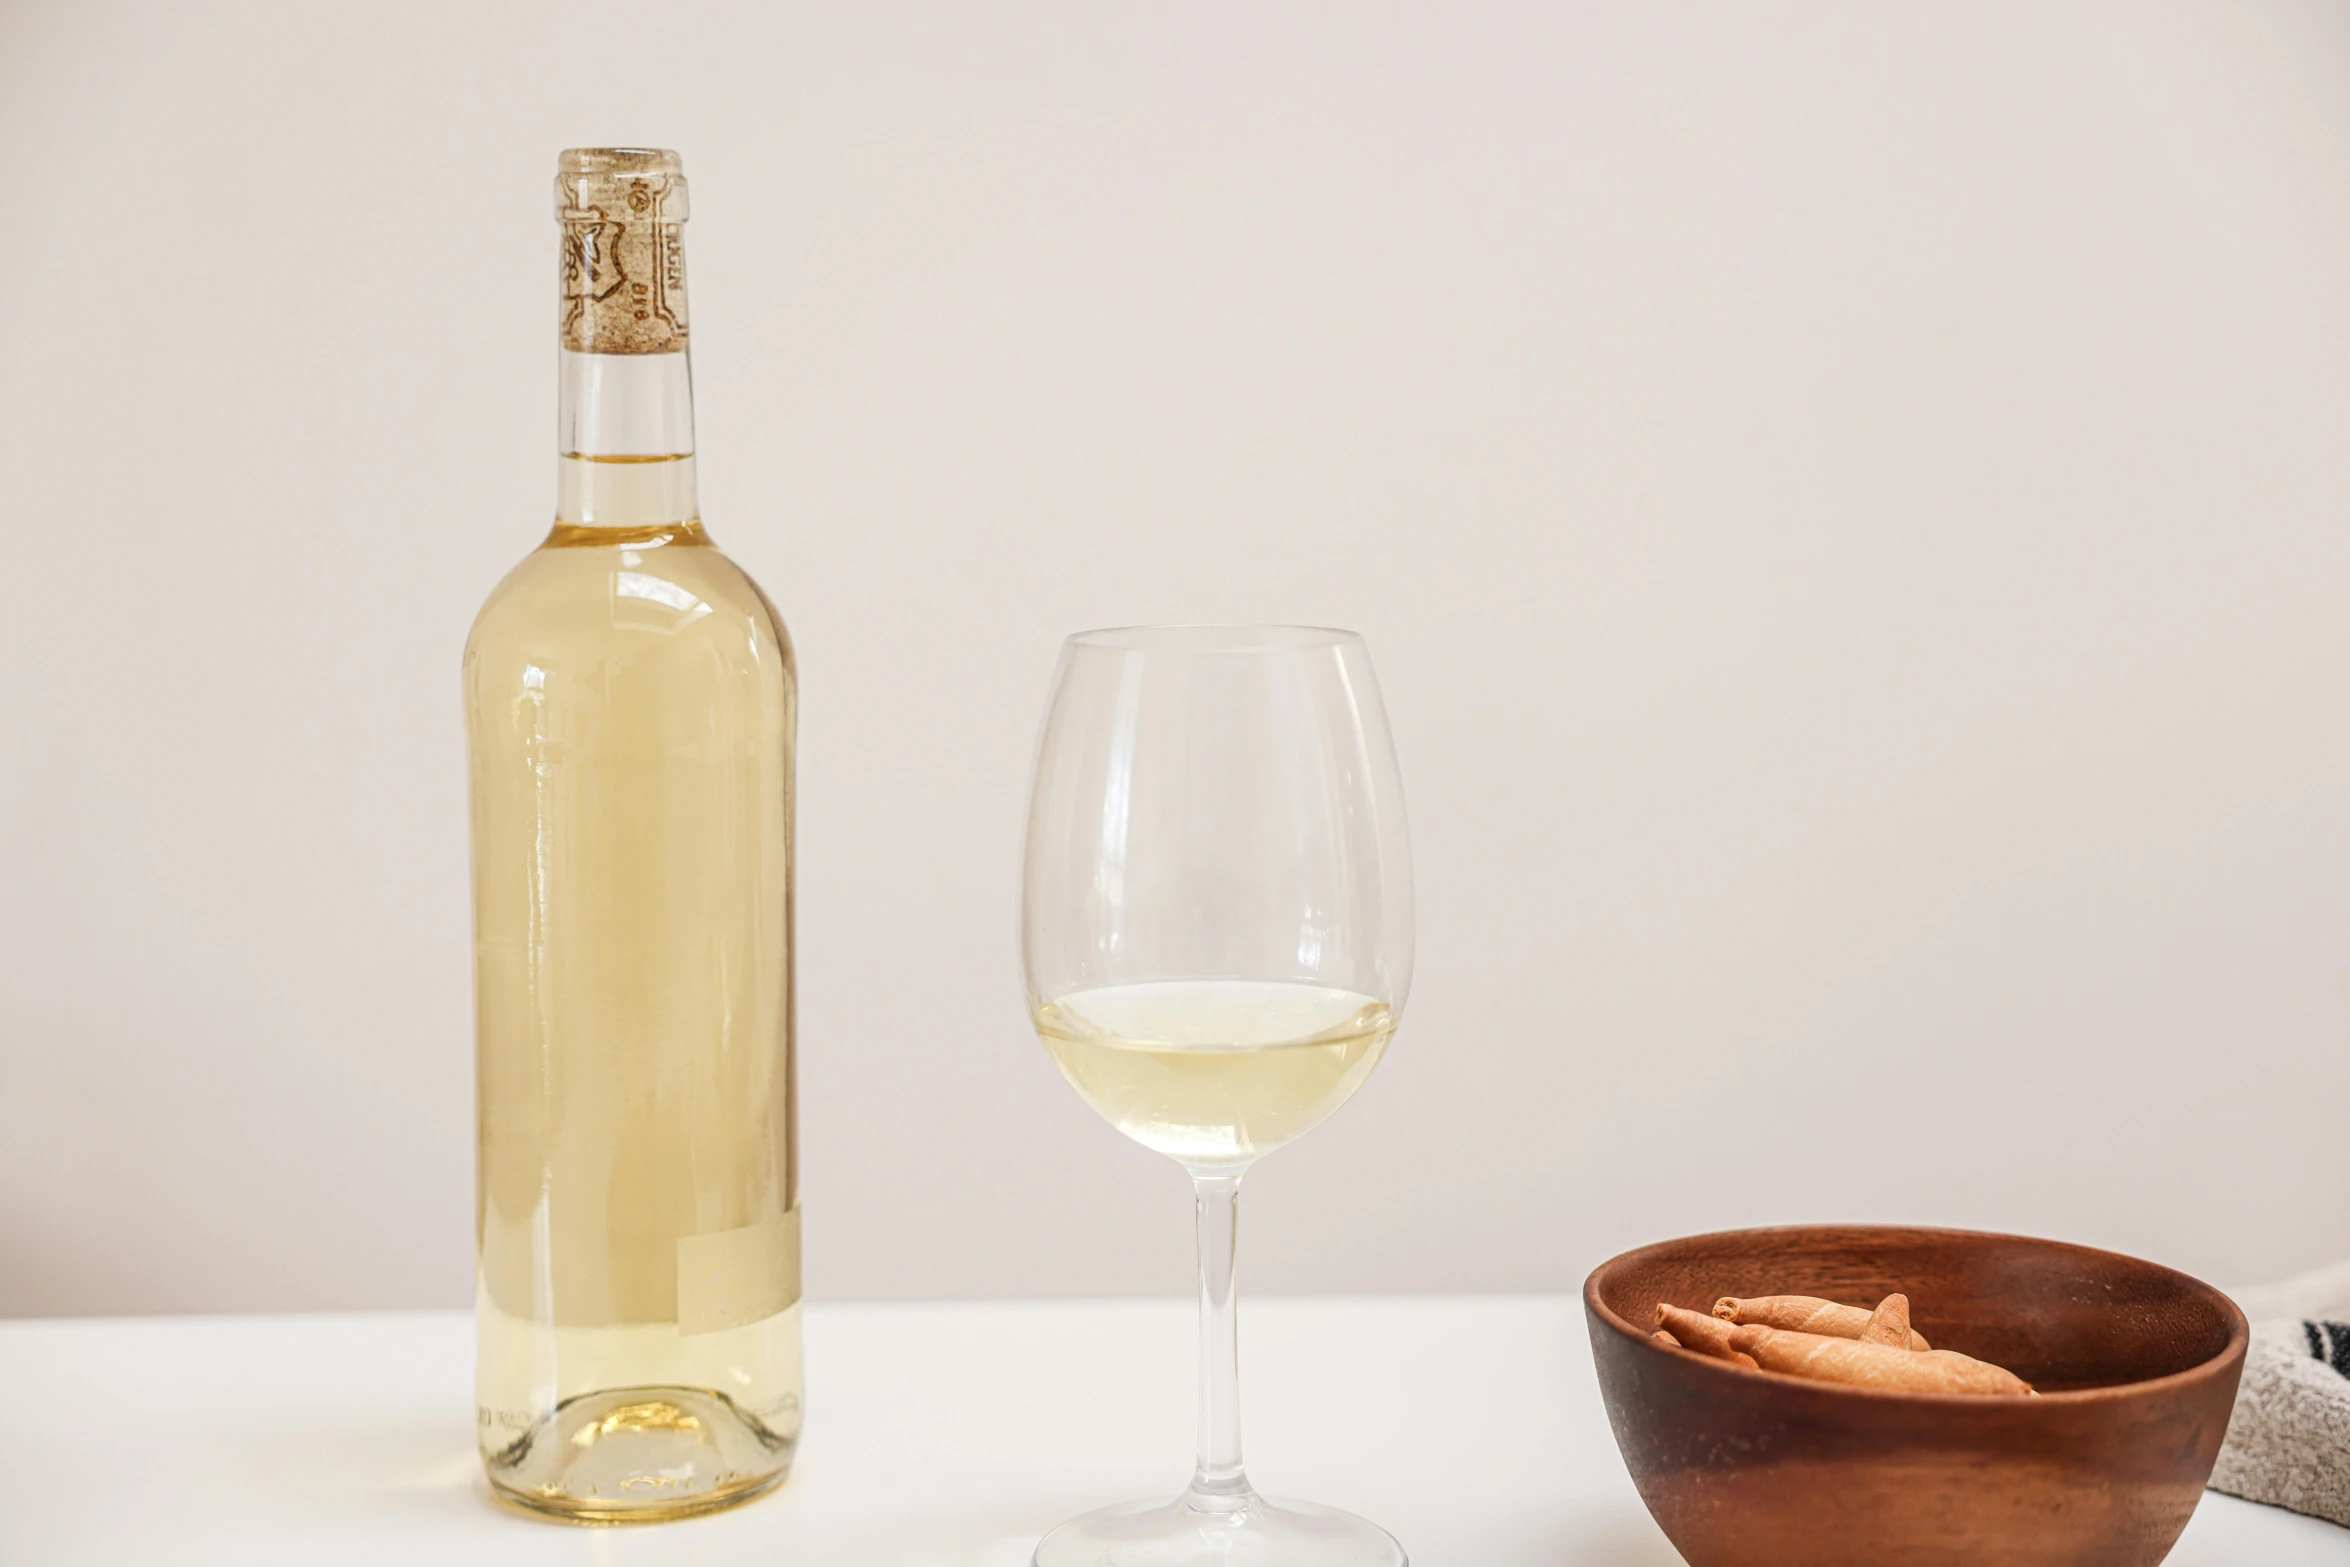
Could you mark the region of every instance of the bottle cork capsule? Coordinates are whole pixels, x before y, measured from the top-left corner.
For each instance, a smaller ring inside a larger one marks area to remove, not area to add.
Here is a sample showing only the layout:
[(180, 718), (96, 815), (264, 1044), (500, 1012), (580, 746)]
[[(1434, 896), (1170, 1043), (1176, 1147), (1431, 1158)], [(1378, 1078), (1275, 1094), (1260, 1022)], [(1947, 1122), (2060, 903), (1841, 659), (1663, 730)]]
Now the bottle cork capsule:
[(681, 228), (688, 215), (688, 190), (679, 155), (666, 149), (576, 148), (560, 154), (555, 187), (558, 220), (562, 226), (561, 344), (574, 352), (605, 354), (682, 353), (689, 339)]

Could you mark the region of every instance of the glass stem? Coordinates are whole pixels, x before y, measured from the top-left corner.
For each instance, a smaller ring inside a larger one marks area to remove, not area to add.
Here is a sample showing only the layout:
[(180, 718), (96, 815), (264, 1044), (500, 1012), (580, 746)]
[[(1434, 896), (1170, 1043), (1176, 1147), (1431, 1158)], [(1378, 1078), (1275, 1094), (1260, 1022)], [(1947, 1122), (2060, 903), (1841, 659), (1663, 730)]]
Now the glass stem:
[(1237, 1351), (1236, 1284), (1237, 1202), (1241, 1173), (1193, 1171), (1201, 1287), (1200, 1303), (1199, 1414), (1196, 1469), (1186, 1500), (1195, 1509), (1225, 1512), (1240, 1510), (1254, 1497), (1242, 1466)]

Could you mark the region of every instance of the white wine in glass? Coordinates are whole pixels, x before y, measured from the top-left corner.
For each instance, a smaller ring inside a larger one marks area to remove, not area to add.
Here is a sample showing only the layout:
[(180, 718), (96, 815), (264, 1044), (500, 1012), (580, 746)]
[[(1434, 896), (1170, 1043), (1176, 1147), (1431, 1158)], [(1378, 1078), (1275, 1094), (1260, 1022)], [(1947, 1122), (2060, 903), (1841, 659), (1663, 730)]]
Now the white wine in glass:
[(1394, 1029), (1392, 1009), (1367, 995), (1300, 983), (1213, 979), (1129, 984), (1078, 992), (1036, 1007), (1035, 1028), (1068, 1081), (1102, 1117), (1145, 1146), (1189, 1164), (1245, 1163), (1304, 1134), (1345, 1102), (1377, 1064)]
[(1384, 1530), (1340, 1511), (1258, 1496), (1240, 1464), (1233, 1245), (1239, 1182), (1255, 1159), (1300, 1137), (1345, 1104), (1382, 1058), (1403, 1010), (1412, 964), (1410, 860), (1400, 781), (1375, 679), (1362, 640), (1349, 632), (1293, 627), (1149, 627), (1084, 633), (1065, 644), (1040, 740), (1025, 856), (1022, 953), (1034, 1026), (1064, 1076), (1094, 1110), (1135, 1140), (1182, 1163), (1194, 1178), (1201, 1267), (1201, 1393), (1198, 1458), (1191, 1484), (1176, 1500), (1113, 1507), (1066, 1522), (1038, 1545), (1038, 1567), (1402, 1567), (1405, 1553)]

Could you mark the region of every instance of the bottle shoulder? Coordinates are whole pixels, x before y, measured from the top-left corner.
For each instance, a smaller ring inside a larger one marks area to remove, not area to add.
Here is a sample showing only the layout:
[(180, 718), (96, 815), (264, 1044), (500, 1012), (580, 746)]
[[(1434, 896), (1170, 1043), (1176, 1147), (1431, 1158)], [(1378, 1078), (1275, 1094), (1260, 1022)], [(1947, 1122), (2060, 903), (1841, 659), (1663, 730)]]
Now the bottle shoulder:
[(556, 541), (554, 537), (518, 562), (489, 594), (473, 623), (465, 655), (469, 666), (486, 657), (523, 664), (565, 654), (605, 657), (621, 652), (632, 660), (718, 655), (726, 665), (775, 671), (790, 679), (794, 658), (788, 631), (771, 601), (740, 565), (705, 540), (607, 545)]

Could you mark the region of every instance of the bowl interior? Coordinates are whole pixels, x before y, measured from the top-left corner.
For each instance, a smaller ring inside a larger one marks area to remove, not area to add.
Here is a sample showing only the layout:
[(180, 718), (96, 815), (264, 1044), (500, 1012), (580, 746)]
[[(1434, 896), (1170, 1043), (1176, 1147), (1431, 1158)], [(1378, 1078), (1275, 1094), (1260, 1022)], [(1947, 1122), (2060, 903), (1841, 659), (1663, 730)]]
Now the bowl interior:
[(1805, 1294), (1868, 1307), (1896, 1290), (1909, 1296), (1913, 1326), (1935, 1345), (2006, 1366), (2045, 1394), (2118, 1386), (2189, 1371), (2224, 1354), (2243, 1321), (2226, 1297), (2208, 1285), (2156, 1264), (2064, 1243), (1970, 1232), (1880, 1227), (1795, 1227), (1731, 1232), (1667, 1242), (1624, 1255), (1603, 1267), (1591, 1280), (1597, 1303), (1629, 1330), (1647, 1335), (1659, 1301), (1705, 1312), (1723, 1295)]

